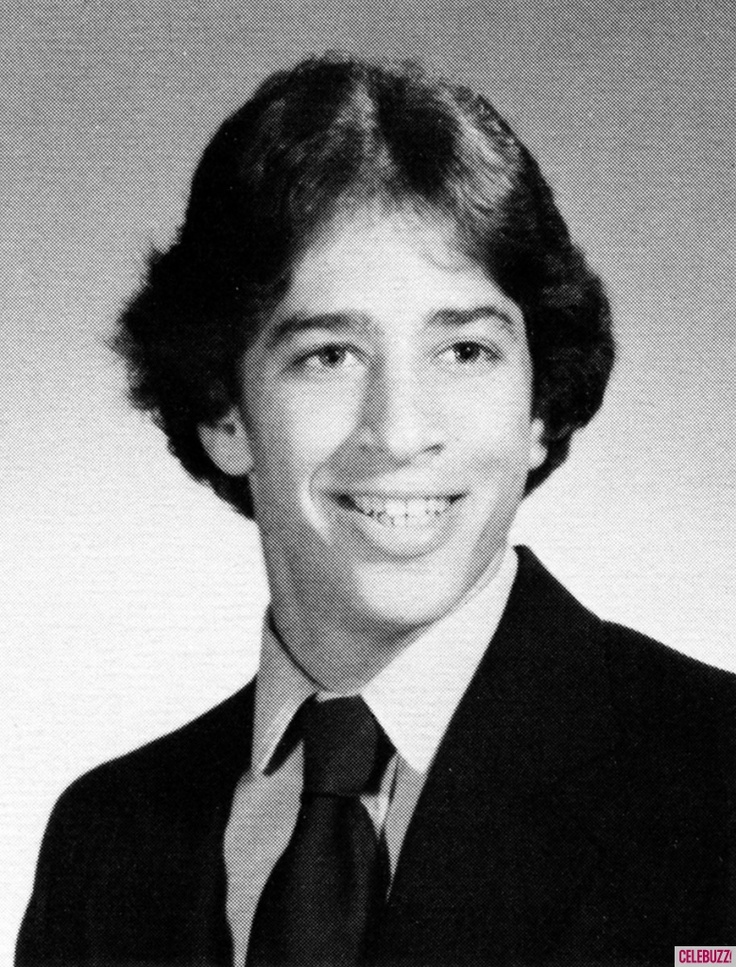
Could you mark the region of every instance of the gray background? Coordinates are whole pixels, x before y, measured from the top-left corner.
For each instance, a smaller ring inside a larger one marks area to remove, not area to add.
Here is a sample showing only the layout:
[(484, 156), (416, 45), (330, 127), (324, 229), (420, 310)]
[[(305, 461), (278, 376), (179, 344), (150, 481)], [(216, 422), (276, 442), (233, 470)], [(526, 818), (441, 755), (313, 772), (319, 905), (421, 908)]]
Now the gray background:
[(699, 658), (736, 670), (733, 627), (736, 598), (733, 288), (736, 262), (735, 23), (733, 0), (429, 2), (342, 0), (326, 2), (47, 2), (6, 3), (0, 4), (0, 306), (2, 325), (0, 624), (4, 646), (0, 852), (0, 962), (8, 961), (47, 813), (62, 787), (82, 770), (185, 721), (240, 686), (253, 670), (266, 593), (254, 529), (185, 477), (167, 454), (158, 433), (124, 405), (121, 370), (102, 345), (117, 308), (135, 284), (148, 246), (169, 241), (182, 213), (192, 168), (213, 130), (268, 72), (326, 48), (398, 57), (421, 56), (434, 71), (485, 90), (538, 156), (577, 237), (608, 282), (623, 352), (603, 413), (577, 443), (570, 463), (523, 508), (517, 532), (583, 600), (603, 614), (636, 626)]

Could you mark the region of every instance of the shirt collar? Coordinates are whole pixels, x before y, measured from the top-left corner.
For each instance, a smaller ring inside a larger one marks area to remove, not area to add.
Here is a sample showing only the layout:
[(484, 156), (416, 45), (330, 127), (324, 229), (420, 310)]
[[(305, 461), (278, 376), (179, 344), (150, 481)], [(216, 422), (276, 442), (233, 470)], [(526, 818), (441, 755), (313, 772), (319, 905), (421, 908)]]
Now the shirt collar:
[[(498, 572), (465, 603), (426, 630), (363, 688), (360, 693), (402, 758), (416, 771), (423, 773), (429, 768), (452, 717), (498, 625), (510, 593), (517, 570), (516, 553), (507, 547)], [(275, 634), (268, 613), (263, 624), (261, 659), (257, 678), (252, 767), (254, 771), (264, 771), (295, 713), (306, 699), (318, 692), (317, 687), (293, 662)]]
[(305, 700), (318, 691), (317, 687), (295, 664), (282, 645), (273, 627), (269, 608), (263, 623), (260, 664), (256, 680), (252, 769), (258, 772), (264, 771), (293, 717)]

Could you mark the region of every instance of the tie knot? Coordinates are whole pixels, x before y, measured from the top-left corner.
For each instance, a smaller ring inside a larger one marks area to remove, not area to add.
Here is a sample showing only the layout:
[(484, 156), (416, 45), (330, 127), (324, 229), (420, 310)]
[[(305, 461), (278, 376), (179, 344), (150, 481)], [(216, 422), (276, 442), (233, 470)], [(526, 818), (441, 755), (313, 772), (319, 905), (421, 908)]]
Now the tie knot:
[(304, 791), (309, 795), (357, 796), (378, 787), (383, 771), (392, 751), (390, 743), (363, 699), (356, 696), (329, 700), (322, 702), (311, 700), (303, 708), (302, 732), (304, 743)]

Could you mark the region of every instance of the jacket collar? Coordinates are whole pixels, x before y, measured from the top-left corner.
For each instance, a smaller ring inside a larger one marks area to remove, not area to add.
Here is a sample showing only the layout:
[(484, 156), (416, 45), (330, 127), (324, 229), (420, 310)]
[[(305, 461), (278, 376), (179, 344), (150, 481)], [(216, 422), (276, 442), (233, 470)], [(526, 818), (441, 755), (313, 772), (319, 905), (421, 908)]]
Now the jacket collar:
[(558, 914), (595, 859), (598, 831), (607, 824), (606, 809), (599, 807), (616, 784), (614, 751), (619, 737), (609, 695), (601, 622), (584, 608), (545, 570), (529, 549), (519, 548), (519, 571), (500, 625), (447, 731), (416, 808), (399, 859), (378, 951), (405, 950), (408, 960), (435, 962), (474, 936), (479, 957), (523, 955), (530, 929)]

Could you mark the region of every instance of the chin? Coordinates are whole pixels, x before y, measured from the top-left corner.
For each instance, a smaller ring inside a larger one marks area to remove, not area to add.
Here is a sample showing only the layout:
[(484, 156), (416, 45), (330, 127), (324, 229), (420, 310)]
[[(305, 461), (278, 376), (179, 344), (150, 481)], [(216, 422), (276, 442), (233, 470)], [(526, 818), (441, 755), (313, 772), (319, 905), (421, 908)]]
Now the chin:
[(448, 582), (446, 570), (441, 573), (419, 574), (414, 571), (402, 574), (392, 570), (385, 574), (375, 567), (369, 573), (360, 575), (352, 592), (352, 608), (357, 621), (364, 629), (372, 628), (384, 635), (393, 637), (419, 632), (425, 627), (443, 618), (459, 604), (474, 584), (473, 576), (469, 575), (467, 581)]

